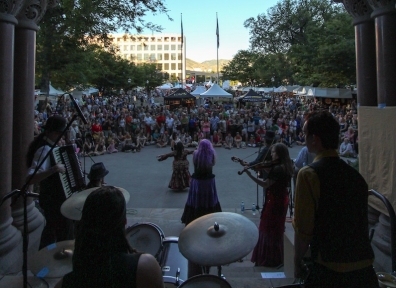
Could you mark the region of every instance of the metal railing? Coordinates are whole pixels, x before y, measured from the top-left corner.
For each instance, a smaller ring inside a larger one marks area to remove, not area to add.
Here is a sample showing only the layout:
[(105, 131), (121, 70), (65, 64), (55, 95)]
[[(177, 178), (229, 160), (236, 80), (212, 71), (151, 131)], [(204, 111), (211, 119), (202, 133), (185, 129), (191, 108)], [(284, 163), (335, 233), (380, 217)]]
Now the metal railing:
[(395, 276), (396, 276), (396, 229), (395, 225), (396, 221), (396, 217), (395, 212), (391, 204), (387, 198), (378, 192), (372, 189), (371, 188), (368, 192), (369, 195), (372, 195), (380, 199), (384, 204), (389, 214), (390, 220), (390, 224), (391, 252), (391, 259), (392, 269), (391, 274)]

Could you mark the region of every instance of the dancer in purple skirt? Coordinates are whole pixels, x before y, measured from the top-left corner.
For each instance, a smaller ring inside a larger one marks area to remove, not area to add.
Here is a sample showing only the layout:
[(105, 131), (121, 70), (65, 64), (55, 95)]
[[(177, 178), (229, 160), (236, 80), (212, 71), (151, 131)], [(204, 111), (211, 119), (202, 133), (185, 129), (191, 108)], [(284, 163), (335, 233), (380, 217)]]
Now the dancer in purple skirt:
[(213, 167), (215, 164), (215, 151), (210, 141), (206, 139), (200, 141), (198, 148), (193, 155), (194, 172), (191, 179), (188, 197), (181, 220), (181, 221), (187, 225), (194, 220), (204, 215), (216, 212), (222, 212), (219, 200), (218, 199), (215, 181), (215, 176), (212, 172)]

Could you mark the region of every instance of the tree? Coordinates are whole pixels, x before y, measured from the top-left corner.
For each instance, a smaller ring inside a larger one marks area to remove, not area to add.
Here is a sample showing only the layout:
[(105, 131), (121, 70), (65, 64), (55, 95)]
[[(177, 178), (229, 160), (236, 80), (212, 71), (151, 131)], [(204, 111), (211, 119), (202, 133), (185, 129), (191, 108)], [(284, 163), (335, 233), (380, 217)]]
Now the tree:
[[(277, 74), (276, 79), (281, 80), (276, 84), (294, 84), (333, 87), (341, 86), (346, 83), (355, 83), (355, 60), (354, 31), (351, 17), (342, 6), (330, 0), (283, 0), (268, 10), (267, 14), (260, 14), (255, 18), (248, 18), (243, 25), (250, 30), (250, 51), (261, 55), (256, 63), (260, 76), (268, 80), (268, 73)], [(342, 59), (343, 65), (339, 65), (340, 59)], [(265, 72), (266, 69), (275, 72)]]
[(232, 60), (228, 64), (224, 65), (221, 71), (223, 75), (223, 79), (238, 80), (244, 83), (252, 82), (251, 81), (256, 78), (254, 66), (255, 62), (258, 57), (257, 53), (247, 50), (239, 50)]
[[(40, 28), (37, 35), (37, 66), (38, 74), (41, 78), (41, 85), (44, 90), (48, 88), (48, 84), (53, 75), (60, 73), (70, 66), (70, 62), (76, 63), (74, 69), (78, 68), (80, 72), (72, 73), (68, 73), (69, 82), (73, 83), (85, 78), (87, 73), (83, 67), (77, 65), (84, 57), (90, 43), (99, 41), (106, 48), (109, 44), (109, 34), (113, 33), (121, 29), (127, 32), (134, 31), (141, 33), (144, 27), (154, 31), (162, 31), (161, 26), (149, 22), (145, 22), (143, 18), (146, 14), (151, 13), (155, 14), (168, 12), (162, 0), (121, 0), (117, 1), (95, 0), (65, 0), (60, 2), (59, 5), (52, 9), (48, 10), (40, 23)], [(80, 74), (84, 74), (83, 78)]]

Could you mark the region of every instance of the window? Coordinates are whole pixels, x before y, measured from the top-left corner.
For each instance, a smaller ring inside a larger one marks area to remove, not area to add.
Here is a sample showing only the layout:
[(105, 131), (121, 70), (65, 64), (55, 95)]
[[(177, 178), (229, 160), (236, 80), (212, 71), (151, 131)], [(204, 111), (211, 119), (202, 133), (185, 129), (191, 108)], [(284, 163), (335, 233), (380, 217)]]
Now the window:
[(131, 45), (130, 48), (131, 51), (135, 51), (135, 45)]
[(155, 61), (156, 59), (155, 55), (156, 54), (152, 53), (150, 55), (150, 59), (149, 57), (150, 61)]
[(144, 43), (142, 45), (144, 46), (144, 50), (147, 51), (149, 50), (149, 46)]
[(137, 45), (137, 51), (142, 51), (142, 46), (141, 45)]
[(157, 54), (157, 60), (163, 60), (162, 54)]
[(169, 50), (169, 45), (164, 45), (164, 50), (167, 51)]
[(149, 60), (149, 55), (150, 54), (146, 53), (144, 55), (144, 60), (147, 60), (145, 61)]
[(163, 67), (162, 63), (158, 63), (157, 66), (157, 70), (160, 70), (161, 71)]
[(182, 54), (180, 53), (178, 53), (178, 60), (182, 60)]
[(162, 50), (162, 45), (157, 45), (157, 50), (160, 51)]
[(156, 45), (150, 45), (150, 49), (151, 51), (155, 51), (155, 49)]
[(171, 53), (171, 60), (176, 60), (176, 53)]
[(178, 70), (182, 70), (182, 64), (180, 63), (178, 63)]
[(171, 66), (171, 70), (176, 70), (176, 63), (172, 63)]
[(124, 45), (124, 51), (127, 51), (128, 47), (127, 45)]
[(169, 70), (169, 63), (165, 63), (164, 66), (164, 70)]
[(182, 45), (180, 44), (179, 44), (177, 49), (180, 50), (182, 49)]
[(142, 54), (137, 54), (137, 60), (141, 61), (142, 59)]
[(171, 50), (174, 51), (176, 50), (176, 45), (171, 45)]
[(165, 53), (164, 56), (164, 60), (169, 60), (169, 53)]

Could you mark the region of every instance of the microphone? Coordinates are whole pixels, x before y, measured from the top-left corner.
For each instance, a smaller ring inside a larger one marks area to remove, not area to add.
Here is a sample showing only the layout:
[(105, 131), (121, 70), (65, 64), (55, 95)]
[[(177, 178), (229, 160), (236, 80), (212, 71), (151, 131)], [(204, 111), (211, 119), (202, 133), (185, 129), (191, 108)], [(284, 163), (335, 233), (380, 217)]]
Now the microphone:
[(80, 118), (83, 122), (85, 124), (87, 124), (88, 123), (80, 108), (71, 94), (69, 94), (69, 96), (72, 101), (74, 106), (77, 111), (78, 114)]

